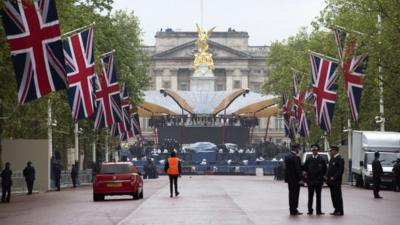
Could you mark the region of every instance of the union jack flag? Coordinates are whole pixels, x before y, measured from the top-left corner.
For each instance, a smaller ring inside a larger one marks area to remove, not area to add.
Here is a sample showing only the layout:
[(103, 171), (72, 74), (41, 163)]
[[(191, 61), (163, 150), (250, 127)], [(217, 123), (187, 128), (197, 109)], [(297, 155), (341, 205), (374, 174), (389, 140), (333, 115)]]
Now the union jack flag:
[(345, 57), (352, 55), (353, 50), (356, 48), (356, 40), (353, 38), (348, 44), (346, 48), (344, 48), (346, 39), (348, 37), (348, 33), (346, 31), (339, 29), (334, 30), (336, 42), (338, 49), (340, 59), (341, 58), (344, 77), (344, 83), (346, 92), (348, 99), (353, 121), (357, 122), (359, 118), (359, 112), (363, 87), (363, 77), (365, 76), (365, 72), (367, 59), (367, 55), (351, 56), (349, 60), (345, 60)]
[(310, 58), (312, 67), (312, 83), (314, 99), (314, 106), (316, 118), (316, 122), (322, 130), (330, 131), (332, 124), (336, 96), (337, 94), (337, 85), (335, 84), (337, 77), (337, 68), (338, 64), (328, 60), (312, 54), (310, 54)]
[(11, 51), (11, 55), (16, 77), (18, 93), (18, 101), (20, 105), (39, 98), (57, 90), (63, 89), (67, 88), (64, 64), (64, 58), (60, 34), (60, 30), (56, 8), (55, 0), (41, 0), (31, 3), (25, 0), (21, 1), (5, 1), (1, 15), (9, 46)]
[(117, 81), (116, 74), (114, 66), (113, 56), (111, 53), (101, 58), (101, 63), (102, 71), (98, 78), (98, 89), (96, 92), (96, 96), (97, 106), (95, 115), (95, 128), (109, 127), (115, 123), (121, 122), (122, 120), (121, 100), (120, 95), (120, 89), (119, 85)]
[(296, 134), (295, 125), (295, 117), (294, 112), (292, 106), (292, 101), (291, 99), (287, 99), (284, 95), (283, 97), (283, 115), (285, 131), (285, 136), (291, 138), (291, 139), (295, 138)]
[(115, 136), (119, 135), (121, 140), (123, 141), (127, 140), (128, 137), (127, 132), (132, 129), (131, 128), (130, 109), (128, 91), (125, 85), (124, 84), (122, 89), (121, 96), (121, 108), (123, 115), (123, 121), (118, 123), (114, 123), (111, 128), (111, 134)]
[(131, 120), (131, 128), (128, 132), (128, 137), (131, 138), (133, 137), (141, 134), (141, 130), (139, 116), (138, 112), (136, 107), (132, 107), (132, 105), (130, 106)]
[(309, 137), (309, 126), (304, 108), (304, 103), (309, 95), (310, 95), (308, 91), (304, 90), (303, 91), (299, 91), (295, 97), (293, 99), (293, 103), (295, 107), (295, 113), (297, 120), (297, 128), (299, 135), (305, 137)]
[(81, 119), (90, 117), (94, 113), (96, 100), (95, 89), (95, 80), (96, 76), (95, 71), (93, 41), (93, 29), (89, 28), (77, 34), (70, 36), (63, 42), (68, 86), (68, 95), (73, 119), (75, 122)]

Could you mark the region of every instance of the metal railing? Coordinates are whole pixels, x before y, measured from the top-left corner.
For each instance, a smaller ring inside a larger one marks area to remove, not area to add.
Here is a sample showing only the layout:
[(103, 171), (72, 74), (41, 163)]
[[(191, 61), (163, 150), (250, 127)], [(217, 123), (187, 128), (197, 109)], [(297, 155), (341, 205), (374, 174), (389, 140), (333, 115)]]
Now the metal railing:
[[(23, 175), (22, 171), (13, 171), (12, 180), (13, 184), (10, 190), (14, 193), (23, 193), (27, 192), (27, 189), (25, 179)], [(89, 169), (87, 170), (83, 170), (79, 172), (79, 180), (78, 185), (87, 185), (92, 183), (92, 171), (93, 170)], [(70, 171), (62, 171), (61, 176), (61, 188), (65, 188), (73, 186), (71, 178)], [(55, 190), (55, 184), (53, 180), (52, 181), (52, 189)], [(36, 190), (34, 184), (34, 191)]]

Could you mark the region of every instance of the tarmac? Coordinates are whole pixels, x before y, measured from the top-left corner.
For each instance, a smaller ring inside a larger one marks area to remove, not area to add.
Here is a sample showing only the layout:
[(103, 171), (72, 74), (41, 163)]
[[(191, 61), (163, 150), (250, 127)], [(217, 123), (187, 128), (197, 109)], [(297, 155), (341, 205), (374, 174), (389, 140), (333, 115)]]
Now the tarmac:
[(90, 186), (64, 189), (60, 192), (51, 192), (35, 194), (31, 196), (23, 195), (13, 196), (10, 204), (0, 204), (0, 224), (14, 225), (23, 225), (72, 224), (109, 225), (113, 224), (124, 225), (233, 225), (252, 225), (257, 224), (276, 225), (293, 224), (300, 225), (305, 224), (309, 225), (318, 224), (335, 225), (339, 223), (355, 225), (399, 225), (400, 213), (400, 193), (387, 190), (380, 192), (384, 199), (374, 199), (371, 190), (357, 188), (347, 185), (343, 185), (344, 211), (345, 215), (341, 217), (330, 216), (329, 213), (333, 211), (330, 195), (329, 188), (323, 188), (322, 197), (322, 209), (326, 214), (322, 216), (306, 215), (307, 209), (307, 188), (302, 186), (300, 195), (299, 210), (305, 215), (297, 216), (290, 216), (288, 206), (288, 185), (281, 181), (276, 181), (270, 176), (263, 177), (249, 176), (184, 176), (179, 179), (179, 196), (170, 199), (168, 177), (162, 176), (158, 179), (144, 181), (144, 200), (134, 200), (129, 196), (119, 196), (107, 197), (105, 202), (92, 202), (92, 190)]
[(307, 187), (302, 187), (300, 197), (299, 210), (305, 214), (298, 216), (290, 216), (288, 206), (288, 185), (281, 181), (274, 181), (272, 177), (236, 176), (196, 176), (181, 178), (179, 188), (181, 193), (177, 198), (169, 198), (169, 187), (162, 188), (125, 219), (119, 223), (120, 225), (153, 224), (175, 225), (180, 224), (218, 225), (225, 224), (233, 225), (254, 224), (266, 224), (270, 225), (295, 224), (299, 225), (304, 224), (310, 225), (315, 224), (333, 224), (342, 223), (354, 225), (399, 225), (400, 213), (400, 193), (389, 191), (381, 192), (385, 199), (373, 199), (372, 190), (355, 188), (348, 185), (343, 185), (344, 210), (346, 214), (342, 217), (328, 215), (333, 211), (329, 189), (324, 187), (322, 197), (322, 210), (326, 213), (324, 216), (306, 215), (307, 209)]

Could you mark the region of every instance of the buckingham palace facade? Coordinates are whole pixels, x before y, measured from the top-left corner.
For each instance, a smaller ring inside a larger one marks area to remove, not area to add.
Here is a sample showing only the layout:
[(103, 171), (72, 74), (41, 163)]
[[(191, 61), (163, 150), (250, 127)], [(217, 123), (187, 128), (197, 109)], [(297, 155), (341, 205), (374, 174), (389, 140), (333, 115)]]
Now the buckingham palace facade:
[[(215, 77), (214, 87), (214, 91), (233, 91), (248, 88), (251, 92), (261, 93), (262, 85), (269, 72), (266, 57), (269, 51), (270, 46), (248, 46), (249, 34), (246, 32), (239, 31), (229, 28), (226, 32), (217, 31), (213, 32), (208, 40), (209, 50), (212, 55), (215, 67), (214, 73)], [(197, 32), (191, 32), (175, 31), (171, 29), (167, 29), (155, 33), (155, 46), (142, 46), (150, 59), (149, 74), (151, 78), (149, 90), (170, 89), (176, 91), (191, 91), (191, 77), (194, 72), (193, 63), (195, 54), (197, 50), (196, 44)], [(283, 122), (280, 116), (275, 117), (271, 117), (268, 132), (268, 140), (278, 143), (282, 143), (285, 139), (283, 129)], [(261, 140), (265, 133), (265, 129), (267, 124), (266, 119), (261, 119), (259, 126), (256, 127), (255, 134)], [(143, 121), (144, 129), (147, 121)]]

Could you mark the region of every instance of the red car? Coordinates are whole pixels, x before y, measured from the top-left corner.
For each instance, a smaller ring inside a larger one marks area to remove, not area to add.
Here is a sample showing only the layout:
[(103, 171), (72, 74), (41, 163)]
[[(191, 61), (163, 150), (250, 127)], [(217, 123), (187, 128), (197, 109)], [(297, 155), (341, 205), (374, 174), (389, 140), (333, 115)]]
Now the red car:
[(130, 162), (113, 162), (109, 163), (102, 163), (100, 172), (97, 174), (93, 183), (93, 201), (100, 201), (104, 200), (105, 195), (131, 195), (135, 199), (139, 199), (143, 198), (143, 181), (134, 164)]

